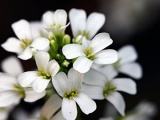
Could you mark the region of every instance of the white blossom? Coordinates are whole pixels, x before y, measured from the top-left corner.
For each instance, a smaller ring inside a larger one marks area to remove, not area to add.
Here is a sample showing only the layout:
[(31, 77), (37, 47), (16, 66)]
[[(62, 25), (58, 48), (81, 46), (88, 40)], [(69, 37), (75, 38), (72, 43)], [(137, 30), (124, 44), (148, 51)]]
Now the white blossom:
[(71, 9), (69, 13), (69, 17), (71, 24), (72, 31), (73, 35), (75, 38), (79, 35), (81, 35), (87, 39), (89, 39), (90, 40), (98, 31), (103, 25), (105, 21), (105, 16), (103, 14), (95, 12), (91, 13), (88, 17), (87, 19), (86, 16), (86, 12), (84, 10), (80, 9), (74, 9), (76, 8), (72, 9)]
[(35, 55), (35, 59), (38, 69), (38, 71), (31, 71), (25, 72), (19, 75), (18, 78), (18, 82), (19, 82), (21, 86), (26, 87), (30, 85), (32, 86), (33, 90), (35, 90), (37, 92), (43, 92), (47, 87), (51, 79), (51, 77), (54, 77), (57, 73), (59, 71), (59, 67), (60, 68), (58, 63), (54, 60), (49, 61), (50, 57), (48, 53), (43, 51), (38, 51)]
[(100, 99), (98, 100), (106, 99), (111, 103), (113, 104), (116, 109), (117, 109), (120, 114), (124, 116), (125, 104), (124, 100), (120, 93), (116, 91), (122, 91), (131, 94), (136, 94), (136, 85), (134, 81), (129, 78), (115, 78), (111, 80), (110, 80), (103, 74), (93, 69), (92, 69), (87, 73), (85, 74), (84, 79), (84, 83), (85, 83), (82, 88), (82, 91), (87, 94), (87, 95), (93, 99)]
[(68, 73), (68, 78), (64, 72), (62, 72), (58, 73), (52, 80), (52, 82), (56, 90), (61, 97), (63, 97), (62, 106), (62, 114), (65, 119), (70, 120), (75, 120), (77, 115), (77, 110), (76, 103), (77, 103), (82, 111), (86, 114), (92, 113), (92, 112), (96, 110), (96, 103), (86, 95), (84, 93), (80, 92), (80, 90), (82, 83), (83, 78), (83, 74), (80, 73), (76, 71), (72, 68), (73, 69), (70, 69)]
[(36, 50), (46, 50), (44, 49), (48, 48), (49, 44), (49, 40), (45, 38), (39, 37), (35, 39), (34, 39), (31, 31), (30, 24), (25, 20), (20, 20), (12, 24), (12, 28), (14, 32), (18, 38), (18, 39), (14, 37), (12, 37), (8, 38), (6, 42), (1, 45), (4, 49), (10, 52), (12, 52), (17, 53), (19, 58), (25, 60), (30, 59), (35, 51)]
[(69, 22), (66, 26), (67, 19), (67, 15), (66, 11), (62, 9), (59, 9), (54, 12), (52, 11), (48, 11), (43, 14), (42, 21), (44, 25), (45, 28), (49, 31), (51, 31), (55, 34), (59, 33), (63, 33), (68, 25), (69, 25)]
[(75, 62), (73, 64), (74, 69), (82, 73), (86, 73), (90, 68), (93, 63), (100, 64), (111, 64), (117, 61), (118, 57), (118, 55), (116, 51), (111, 49), (103, 50), (105, 48), (111, 44), (112, 44), (113, 41), (112, 40), (109, 36), (109, 34), (105, 33), (101, 33), (97, 35), (90, 41), (92, 42), (85, 40), (82, 41), (82, 45), (76, 44), (69, 44), (64, 46), (62, 50), (63, 53), (67, 59), (72, 59), (76, 58)]
[(29, 88), (24, 88), (20, 86), (17, 80), (17, 76), (23, 71), (22, 67), (19, 61), (14, 57), (10, 57), (8, 58), (2, 62), (2, 69), (7, 73), (0, 73), (0, 84), (1, 82), (0, 91), (0, 107), (6, 107), (11, 105), (15, 105), (19, 103), (21, 98), (25, 98), (23, 99), (27, 102), (33, 102), (43, 97), (46, 93), (45, 91), (41, 93), (36, 93), (38, 92), (33, 91), (33, 89)]

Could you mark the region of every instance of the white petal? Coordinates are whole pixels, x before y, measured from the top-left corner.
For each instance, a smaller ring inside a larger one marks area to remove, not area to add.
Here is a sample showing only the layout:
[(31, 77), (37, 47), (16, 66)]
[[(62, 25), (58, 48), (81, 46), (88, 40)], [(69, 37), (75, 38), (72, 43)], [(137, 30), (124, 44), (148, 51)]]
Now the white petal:
[(12, 56), (10, 57), (9, 57), (2, 62), (2, 70), (7, 73), (11, 75), (17, 77), (21, 72), (22, 74), (23, 70), (21, 63), (20, 65), (20, 62), (16, 57)]
[(132, 80), (128, 78), (115, 78), (117, 79), (113, 79), (111, 82), (111, 84), (117, 88), (116, 90), (125, 92), (131, 94), (136, 94), (137, 90), (136, 89), (136, 83)]
[(32, 51), (29, 46), (22, 52), (23, 53), (18, 56), (18, 57), (23, 60), (26, 60), (31, 58), (32, 56)]
[(105, 75), (104, 75), (98, 71), (94, 69), (91, 68), (88, 72), (84, 74), (84, 81), (83, 82), (90, 85), (95, 85), (99, 86), (104, 87), (106, 83), (108, 80)]
[(118, 73), (113, 67), (113, 65), (104, 65), (106, 66), (101, 66), (103, 67), (99, 68), (99, 71), (106, 75), (109, 80), (111, 80), (117, 76), (118, 74)]
[(84, 56), (85, 54), (84, 53), (84, 49), (82, 45), (74, 44), (67, 44), (69, 45), (65, 45), (62, 49), (63, 54), (64, 54), (67, 59), (72, 59), (80, 56)]
[(66, 11), (62, 9), (59, 9), (55, 11), (54, 16), (55, 24), (58, 25), (65, 26), (66, 24), (67, 19), (67, 15)]
[(33, 90), (39, 93), (43, 92), (47, 87), (50, 81), (49, 79), (44, 79), (40, 77), (38, 77), (34, 82), (33, 80), (32, 88), (33, 86)]
[(63, 96), (66, 92), (70, 91), (70, 87), (67, 76), (66, 75), (64, 72), (60, 72), (54, 77), (52, 77), (52, 81), (53, 85), (58, 93), (59, 95), (63, 97)]
[(37, 75), (37, 71), (28, 71), (30, 72), (25, 72), (21, 74), (18, 76), (18, 80), (19, 84), (23, 87), (26, 87), (32, 83), (38, 76)]
[(121, 73), (129, 75), (131, 77), (135, 78), (136, 79), (140, 79), (142, 76), (142, 69), (140, 65), (141, 64), (135, 63), (130, 63), (122, 65), (121, 65), (119, 70)]
[(41, 70), (41, 69), (46, 70), (48, 62), (49, 62), (50, 57), (48, 53), (43, 51), (38, 51), (35, 55), (35, 59), (38, 69)]
[(104, 99), (103, 92), (103, 87), (94, 85), (91, 85), (83, 84), (81, 90), (81, 91), (87, 95), (92, 99), (100, 100)]
[(61, 109), (57, 114), (53, 116), (51, 120), (67, 120), (63, 117)]
[(4, 92), (0, 92), (0, 107), (6, 107), (10, 105), (13, 105), (14, 103), (14, 105), (19, 103), (20, 99), (17, 93), (12, 91), (6, 91)]
[(18, 84), (17, 79), (15, 77), (9, 76), (11, 75), (1, 73), (0, 76), (0, 91), (13, 90), (14, 88), (13, 84), (14, 86), (14, 84)]
[(26, 88), (25, 91), (25, 96), (24, 101), (29, 102), (34, 102), (44, 97), (46, 93), (46, 91), (44, 91), (40, 93), (35, 92), (32, 88)]
[(105, 48), (111, 44), (112, 44), (113, 41), (110, 37), (108, 33), (100, 33), (98, 34), (93, 38), (91, 42), (90, 47), (92, 47), (93, 51), (92, 50), (92, 54), (94, 54), (100, 51)]
[(71, 9), (69, 13), (69, 17), (71, 24), (72, 32), (74, 37), (76, 37), (78, 34), (78, 32), (83, 32), (81, 31), (85, 30), (86, 26), (86, 12), (84, 10), (80, 9)]
[[(41, 110), (41, 115), (44, 116), (47, 120), (51, 120), (50, 119), (52, 116), (54, 114), (59, 110), (62, 104), (62, 99), (56, 94), (52, 95), (49, 99), (49, 101), (48, 99), (46, 103), (45, 101), (45, 103)], [(62, 120), (60, 119), (54, 119), (57, 120)]]
[(62, 105), (62, 114), (65, 119), (70, 120), (75, 120), (77, 116), (77, 109), (76, 102), (74, 100), (70, 100), (66, 98), (63, 98)]
[(134, 61), (136, 60), (138, 56), (136, 51), (134, 47), (130, 45), (127, 45), (118, 50), (119, 58), (121, 59), (120, 64), (121, 64)]
[(31, 23), (30, 21), (31, 34), (32, 32), (33, 39), (34, 39), (41, 36), (42, 24), (41, 22), (37, 21), (32, 21)]
[(95, 12), (93, 13), (92, 13), (88, 16), (86, 28), (86, 31), (89, 31), (89, 38), (91, 39), (99, 30), (104, 24), (105, 22), (105, 18), (104, 14), (99, 13)]
[(117, 51), (110, 49), (106, 49), (108, 50), (103, 50), (97, 53), (95, 59), (94, 58), (94, 63), (101, 64), (111, 64), (117, 61), (118, 59), (118, 55)]
[(49, 40), (45, 38), (39, 37), (40, 38), (36, 38), (32, 43), (30, 46), (38, 50), (44, 50), (49, 47)]
[(88, 72), (91, 67), (91, 66), (93, 62), (93, 61), (90, 60), (84, 56), (80, 57), (73, 63), (73, 68), (81, 73), (85, 73)]
[(6, 51), (13, 52), (19, 54), (23, 52), (23, 50), (20, 44), (21, 44), (21, 41), (13, 37), (9, 38), (8, 38), (6, 42), (1, 45)]
[(32, 37), (29, 23), (25, 20), (20, 20), (12, 24), (12, 28), (17, 37), (22, 40), (23, 39), (32, 40)]
[(124, 111), (125, 113), (125, 103), (123, 97), (121, 96), (122, 95), (117, 92), (115, 92), (106, 97), (107, 100), (113, 104), (113, 105), (118, 111), (123, 117), (125, 115)]
[(59, 64), (54, 60), (52, 60), (48, 63), (47, 68), (47, 72), (49, 72), (50, 73), (52, 77), (56, 75), (58, 72), (60, 68)]
[(82, 93), (78, 93), (80, 94), (78, 96), (73, 98), (77, 103), (81, 109), (85, 114), (89, 114), (95, 111), (97, 107), (95, 102), (90, 98), (86, 95)]
[(43, 19), (42, 17), (44, 24), (48, 27), (49, 27), (55, 23), (54, 20), (54, 15), (52, 14), (55, 14), (51, 11), (48, 11), (43, 14)]
[(78, 90), (81, 88), (83, 79), (83, 75), (84, 74), (80, 73), (72, 68), (71, 68), (68, 73), (68, 80), (71, 88), (74, 88)]

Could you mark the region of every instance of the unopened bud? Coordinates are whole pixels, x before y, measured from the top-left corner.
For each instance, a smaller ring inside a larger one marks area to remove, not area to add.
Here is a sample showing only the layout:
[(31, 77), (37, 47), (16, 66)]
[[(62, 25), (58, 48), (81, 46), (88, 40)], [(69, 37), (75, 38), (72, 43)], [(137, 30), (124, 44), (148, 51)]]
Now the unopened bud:
[(80, 35), (79, 35), (74, 39), (73, 43), (78, 44), (82, 44), (82, 37), (84, 36)]
[(55, 40), (51, 40), (50, 42), (50, 46), (53, 50), (55, 53), (58, 49), (58, 46)]
[(67, 35), (64, 35), (62, 42), (61, 46), (62, 44), (62, 47), (67, 44), (70, 44), (71, 42), (71, 37), (70, 36), (66, 34)]

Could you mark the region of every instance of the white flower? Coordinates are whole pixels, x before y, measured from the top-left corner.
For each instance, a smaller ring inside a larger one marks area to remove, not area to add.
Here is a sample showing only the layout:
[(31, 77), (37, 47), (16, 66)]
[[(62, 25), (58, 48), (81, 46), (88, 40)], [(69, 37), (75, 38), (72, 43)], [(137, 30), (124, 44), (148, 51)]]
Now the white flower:
[[(30, 59), (32, 57), (33, 53), (36, 50), (34, 49), (39, 50), (45, 50), (49, 45), (49, 40), (45, 38), (39, 37), (33, 40), (32, 33), (31, 34), (30, 24), (25, 20), (20, 20), (12, 24), (12, 28), (14, 32), (18, 38), (19, 39), (12, 37), (8, 38), (6, 42), (1, 45), (4, 49), (10, 52), (12, 52), (17, 53), (19, 58), (25, 60)], [(32, 50), (33, 48), (33, 52)]]
[(6, 107), (12, 105), (18, 104), (19, 103), (21, 98), (25, 98), (23, 99), (27, 102), (33, 102), (45, 96), (46, 92), (45, 91), (41, 93), (36, 93), (38, 92), (33, 91), (33, 89), (29, 88), (22, 88), (19, 84), (17, 80), (18, 73), (19, 74), (23, 72), (20, 62), (14, 57), (10, 57), (8, 58), (2, 62), (2, 69), (7, 73), (0, 73), (0, 85), (1, 83), (0, 90), (0, 107)]
[(119, 60), (115, 63), (111, 65), (101, 66), (103, 67), (97, 67), (96, 69), (103, 72), (105, 74), (106, 74), (109, 79), (111, 79), (118, 75), (118, 72), (125, 74), (131, 77), (136, 79), (140, 79), (142, 76), (142, 68), (140, 64), (136, 62), (135, 62), (138, 56), (136, 51), (134, 47), (130, 45), (127, 45), (118, 50), (118, 54)]
[(87, 95), (93, 99), (100, 99), (100, 100), (105, 98), (106, 99), (111, 103), (113, 104), (116, 109), (117, 109), (120, 114), (124, 116), (125, 104), (124, 100), (120, 93), (116, 92), (118, 91), (122, 91), (131, 94), (136, 94), (136, 85), (134, 81), (128, 78), (117, 78), (110, 80), (108, 80), (106, 76), (103, 74), (93, 69), (92, 69), (87, 73), (85, 74), (84, 79), (84, 83), (85, 83), (82, 87), (82, 91), (86, 93)]
[(59, 33), (63, 32), (62, 33), (64, 32), (66, 28), (69, 24), (66, 25), (67, 19), (67, 15), (66, 11), (62, 9), (59, 9), (54, 12), (52, 11), (48, 11), (43, 14), (42, 20), (44, 24), (46, 29), (49, 31), (53, 31), (53, 33), (56, 33), (54, 34), (61, 32)]
[(51, 79), (51, 77), (54, 77), (57, 73), (59, 70), (59, 64), (54, 60), (49, 61), (50, 57), (48, 53), (43, 51), (38, 51), (35, 55), (35, 60), (39, 71), (31, 71), (25, 72), (19, 75), (18, 78), (18, 82), (19, 82), (21, 86), (26, 87), (30, 85), (32, 86), (33, 90), (35, 90), (37, 92), (43, 92), (45, 90), (49, 83)]
[(80, 9), (71, 9), (69, 13), (69, 17), (71, 24), (72, 32), (74, 37), (77, 37), (78, 35), (82, 35), (88, 39), (90, 40), (98, 31), (103, 25), (105, 21), (105, 16), (103, 14), (95, 12), (90, 14), (88, 17), (88, 19), (86, 19), (86, 12), (84, 10)]
[(68, 75), (68, 79), (65, 73), (61, 72), (56, 75), (52, 80), (52, 82), (55, 88), (59, 95), (63, 97), (62, 106), (62, 113), (65, 119), (70, 120), (75, 120), (77, 115), (77, 112), (76, 101), (82, 111), (86, 114), (92, 113), (92, 112), (96, 110), (96, 103), (86, 95), (84, 93), (80, 92), (80, 90), (82, 83), (83, 78), (83, 74), (80, 73), (76, 71), (73, 68), (69, 70)]
[(111, 64), (117, 61), (118, 57), (118, 55), (116, 51), (111, 49), (106, 50), (102, 50), (105, 48), (111, 44), (112, 44), (113, 41), (112, 40), (109, 36), (109, 34), (105, 33), (101, 33), (97, 35), (90, 41), (92, 42), (85, 40), (82, 41), (82, 45), (76, 44), (69, 44), (64, 46), (62, 50), (63, 53), (67, 59), (71, 59), (78, 58), (75, 61), (73, 65), (74, 69), (82, 73), (88, 72), (90, 68), (93, 63), (100, 64)]

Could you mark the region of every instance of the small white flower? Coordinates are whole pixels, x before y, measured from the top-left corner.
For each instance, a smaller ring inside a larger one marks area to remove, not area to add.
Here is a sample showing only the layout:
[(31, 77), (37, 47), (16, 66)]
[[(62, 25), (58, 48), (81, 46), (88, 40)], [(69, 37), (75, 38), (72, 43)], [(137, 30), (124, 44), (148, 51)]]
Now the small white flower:
[(111, 49), (106, 50), (102, 50), (105, 48), (111, 44), (112, 44), (113, 41), (112, 40), (109, 36), (109, 34), (105, 33), (101, 33), (97, 35), (90, 41), (84, 40), (82, 41), (82, 45), (76, 44), (69, 44), (64, 46), (62, 50), (63, 53), (67, 59), (71, 59), (78, 58), (75, 61), (73, 65), (74, 69), (80, 72), (81, 73), (86, 73), (90, 68), (93, 63), (100, 64), (111, 64), (117, 61), (118, 57), (118, 55), (116, 51)]
[(54, 77), (57, 73), (59, 71), (59, 67), (60, 68), (58, 63), (54, 60), (49, 61), (50, 57), (48, 53), (43, 51), (38, 51), (35, 55), (35, 60), (39, 71), (31, 71), (25, 72), (19, 75), (18, 78), (18, 82), (19, 82), (21, 86), (26, 87), (30, 85), (32, 85), (33, 90), (35, 90), (37, 92), (43, 92), (45, 90), (49, 83), (51, 79), (51, 77)]
[(118, 52), (119, 60), (115, 63), (112, 65), (108, 65), (96, 68), (98, 70), (103, 72), (107, 75), (109, 79), (111, 79), (118, 75), (118, 72), (125, 74), (136, 79), (140, 79), (142, 76), (142, 68), (139, 63), (135, 62), (135, 60), (136, 60), (138, 56), (134, 47), (130, 45), (127, 45), (118, 50)]
[(77, 112), (76, 101), (82, 111), (86, 114), (92, 113), (92, 112), (96, 110), (96, 103), (86, 95), (84, 93), (80, 92), (80, 90), (82, 83), (83, 78), (83, 74), (80, 73), (76, 71), (73, 68), (69, 70), (68, 75), (68, 79), (65, 73), (61, 72), (56, 75), (52, 80), (52, 82), (55, 88), (59, 95), (63, 97), (62, 106), (62, 113), (65, 119), (70, 120), (75, 120), (77, 115)]
[(74, 37), (78, 37), (76, 36), (81, 35), (85, 37), (90, 40), (98, 31), (103, 25), (105, 21), (105, 16), (103, 14), (95, 12), (90, 14), (88, 17), (88, 19), (86, 19), (86, 12), (84, 10), (80, 9), (71, 9), (69, 13), (69, 17), (71, 24), (72, 32)]
[(82, 91), (87, 94), (87, 95), (93, 99), (97, 99), (101, 100), (102, 99), (106, 99), (113, 104), (116, 109), (117, 109), (120, 114), (124, 116), (125, 104), (124, 100), (120, 93), (116, 92), (118, 91), (122, 91), (131, 94), (136, 94), (136, 85), (134, 81), (128, 78), (117, 78), (110, 80), (108, 80), (106, 76), (103, 74), (93, 69), (92, 69), (87, 73), (85, 74), (84, 79), (84, 83), (85, 83), (82, 87)]
[(46, 92), (45, 91), (41, 93), (36, 93), (38, 92), (33, 91), (33, 89), (29, 88), (22, 88), (19, 84), (17, 80), (17, 76), (22, 73), (23, 70), (21, 65), (19, 61), (14, 57), (10, 57), (8, 58), (2, 62), (2, 69), (7, 73), (0, 73), (0, 84), (1, 82), (0, 91), (0, 107), (6, 107), (12, 105), (14, 105), (19, 103), (21, 98), (25, 98), (23, 99), (27, 102), (33, 102), (45, 96)]
[(52, 11), (48, 11), (43, 14), (42, 20), (45, 26), (48, 31), (53, 31), (53, 33), (56, 33), (54, 34), (61, 32), (59, 33), (63, 32), (62, 33), (64, 32), (66, 28), (69, 24), (66, 25), (67, 19), (67, 15), (66, 11), (62, 9), (59, 9), (54, 12)]
[(10, 52), (12, 52), (17, 53), (19, 58), (25, 60), (30, 59), (32, 57), (33, 53), (32, 48), (37, 50), (46, 50), (44, 49), (48, 48), (49, 44), (49, 40), (45, 38), (39, 37), (35, 39), (33, 37), (31, 32), (30, 25), (26, 20), (20, 20), (12, 24), (12, 28), (14, 32), (18, 38), (19, 39), (12, 37), (8, 38), (6, 42), (1, 45), (4, 49)]

